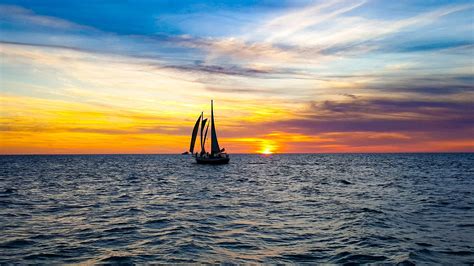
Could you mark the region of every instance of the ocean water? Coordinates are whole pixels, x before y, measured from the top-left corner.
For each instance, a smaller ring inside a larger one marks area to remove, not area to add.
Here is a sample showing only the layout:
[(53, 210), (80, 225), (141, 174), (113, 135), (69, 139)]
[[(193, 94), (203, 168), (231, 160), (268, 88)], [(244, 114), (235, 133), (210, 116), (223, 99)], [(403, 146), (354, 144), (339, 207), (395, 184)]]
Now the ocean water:
[(0, 263), (141, 263), (148, 262), (171, 263), (346, 263), (410, 263), (474, 264), (474, 154), (304, 154), (298, 155), (232, 155), (230, 164), (220, 166), (196, 165), (190, 156), (174, 155), (102, 155), (80, 156), (0, 156)]

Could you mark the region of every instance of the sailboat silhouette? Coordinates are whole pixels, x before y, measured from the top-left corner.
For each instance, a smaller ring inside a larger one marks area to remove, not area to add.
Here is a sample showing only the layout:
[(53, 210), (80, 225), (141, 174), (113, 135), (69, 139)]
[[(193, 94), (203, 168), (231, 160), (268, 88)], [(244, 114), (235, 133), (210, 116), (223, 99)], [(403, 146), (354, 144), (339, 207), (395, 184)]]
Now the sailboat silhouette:
[[(211, 100), (211, 121), (207, 123), (208, 119), (204, 119), (203, 112), (201, 114), (198, 118), (193, 129), (192, 134), (189, 152), (194, 155), (195, 159), (198, 164), (227, 164), (230, 160), (229, 155), (225, 152), (225, 148), (221, 149), (218, 142), (214, 118), (213, 105), (213, 100)], [(211, 149), (210, 153), (205, 151), (205, 144), (209, 127), (209, 123), (211, 124)], [(200, 137), (201, 151), (194, 153), (194, 149), (199, 128), (200, 128)]]

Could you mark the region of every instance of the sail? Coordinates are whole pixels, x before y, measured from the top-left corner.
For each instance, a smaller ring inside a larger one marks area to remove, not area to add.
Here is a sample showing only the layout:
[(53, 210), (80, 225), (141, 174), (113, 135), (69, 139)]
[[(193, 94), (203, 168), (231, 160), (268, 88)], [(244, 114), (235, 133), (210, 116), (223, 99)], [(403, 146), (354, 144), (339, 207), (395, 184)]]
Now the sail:
[(193, 129), (191, 141), (190, 146), (190, 153), (192, 153), (194, 152), (194, 148), (197, 134), (199, 126), (199, 123), (201, 119), (202, 115), (202, 113), (197, 120)]
[(209, 126), (209, 122), (206, 127), (206, 128), (205, 132), (202, 146), (202, 149), (205, 153), (205, 144), (207, 137)]
[(203, 141), (204, 143), (204, 140), (203, 135), (205, 126), (208, 119), (206, 118), (207, 119), (203, 119), (201, 125), (200, 136), (201, 148), (201, 152), (205, 152)]
[(211, 130), (211, 154), (216, 154), (220, 152), (219, 144), (218, 143), (216, 131), (215, 126), (213, 110), (213, 100), (211, 100), (211, 123), (212, 121)]

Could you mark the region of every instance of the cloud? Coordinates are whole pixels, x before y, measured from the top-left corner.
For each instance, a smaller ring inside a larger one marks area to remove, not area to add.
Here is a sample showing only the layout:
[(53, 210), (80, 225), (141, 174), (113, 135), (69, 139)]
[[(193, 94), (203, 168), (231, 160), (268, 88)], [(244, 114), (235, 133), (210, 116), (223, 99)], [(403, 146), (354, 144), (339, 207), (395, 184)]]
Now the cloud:
[(191, 65), (169, 65), (159, 66), (159, 68), (168, 68), (175, 69), (183, 71), (196, 72), (202, 72), (212, 74), (232, 75), (241, 76), (258, 76), (264, 74), (269, 74), (272, 72), (268, 71), (259, 69), (242, 67), (238, 65), (209, 65), (200, 63), (196, 63)]
[(472, 102), (445, 102), (385, 99), (373, 99), (365, 100), (362, 99), (342, 102), (333, 101), (313, 102), (307, 112), (302, 112), (299, 118), (272, 122), (268, 123), (265, 127), (276, 128), (291, 132), (298, 132), (308, 134), (316, 134), (328, 132), (430, 132), (443, 131), (449, 135), (450, 132), (459, 137), (459, 133), (465, 137), (469, 137), (474, 129), (474, 112), (472, 108)]
[[(229, 37), (198, 38), (186, 35), (168, 38), (167, 40), (186, 47), (208, 51), (206, 62), (220, 62), (229, 58), (241, 63), (258, 62), (265, 62), (275, 68), (280, 68), (284, 66), (304, 67), (308, 64), (316, 65), (323, 64), (336, 60), (339, 56), (353, 56), (373, 52), (403, 52), (426, 51), (462, 47), (472, 43), (468, 41), (446, 41), (442, 43), (421, 43), (417, 45), (405, 43), (399, 37), (396, 43), (387, 42), (384, 38), (398, 34), (406, 29), (410, 31), (433, 23), (445, 16), (458, 12), (472, 9), (474, 5), (455, 5), (442, 7), (407, 18), (384, 20), (380, 19), (366, 18), (347, 13), (363, 6), (365, 1), (352, 2), (342, 1), (329, 1), (319, 3), (288, 12), (261, 22), (246, 34)], [(327, 26), (325, 22), (331, 22)]]
[[(397, 20), (391, 20), (371, 19), (353, 16), (341, 17), (334, 21), (331, 26), (325, 29), (317, 30), (306, 32), (300, 35), (293, 36), (293, 41), (290, 37), (290, 41), (294, 43), (304, 43), (308, 46), (314, 47), (314, 50), (324, 54), (338, 54), (356, 52), (366, 52), (374, 50), (381, 50), (381, 45), (385, 46), (388, 43), (383, 42), (383, 38), (400, 32), (405, 29), (413, 30), (416, 27), (420, 27), (434, 22), (443, 17), (453, 13), (465, 10), (472, 9), (474, 5), (452, 5), (454, 6), (443, 7), (414, 16)], [(398, 40), (397, 45), (401, 45)]]
[(298, 54), (290, 49), (281, 48), (267, 42), (248, 42), (239, 38), (231, 37), (229, 38), (215, 38), (193, 39), (187, 39), (181, 42), (180, 43), (189, 47), (202, 49), (208, 52), (207, 59), (211, 61), (222, 57), (236, 59), (240, 61), (247, 61), (256, 62), (261, 61), (270, 63), (275, 62), (279, 63), (283, 61), (290, 61), (298, 60)]
[(37, 26), (51, 28), (73, 30), (95, 30), (94, 28), (87, 26), (82, 25), (63, 19), (55, 17), (39, 15), (28, 9), (19, 6), (9, 5), (0, 5), (0, 17), (4, 20), (31, 26)]
[(281, 94), (281, 92), (279, 92), (272, 90), (257, 88), (232, 88), (234, 87), (229, 88), (217, 87), (210, 86), (205, 89), (211, 92), (225, 93), (238, 94), (250, 94), (254, 95), (258, 94), (269, 95)]
[(451, 115), (457, 115), (461, 116), (466, 113), (474, 116), (474, 110), (473, 112), (471, 102), (449, 102), (433, 101), (411, 100), (381, 99), (373, 99), (365, 100), (364, 99), (346, 102), (326, 101), (319, 103), (313, 102), (311, 106), (313, 110), (331, 114), (336, 114), (341, 113), (374, 115), (378, 114), (382, 115), (401, 114), (412, 114), (437, 117), (440, 113), (444, 113), (444, 117)]
[(359, 7), (365, 3), (365, 1), (348, 2), (346, 1), (336, 1), (328, 1), (310, 6), (294, 11), (288, 13), (270, 20), (257, 29), (254, 34), (265, 34), (270, 33), (270, 35), (266, 37), (266, 41), (273, 42), (278, 42), (285, 41), (296, 34), (304, 32), (304, 30), (339, 16), (340, 15)]
[[(441, 96), (448, 95), (468, 95), (474, 93), (474, 77), (466, 74), (458, 73), (460, 74), (442, 74), (425, 76), (418, 74), (418, 76), (401, 78), (396, 76), (392, 77), (383, 74), (371, 83), (365, 85), (365, 88), (380, 93), (386, 92), (391, 93), (409, 93), (415, 95)], [(410, 68), (403, 70), (407, 72), (414, 71), (417, 68)]]
[(348, 97), (352, 99), (357, 99), (357, 96), (353, 94), (350, 94), (346, 93), (341, 95)]

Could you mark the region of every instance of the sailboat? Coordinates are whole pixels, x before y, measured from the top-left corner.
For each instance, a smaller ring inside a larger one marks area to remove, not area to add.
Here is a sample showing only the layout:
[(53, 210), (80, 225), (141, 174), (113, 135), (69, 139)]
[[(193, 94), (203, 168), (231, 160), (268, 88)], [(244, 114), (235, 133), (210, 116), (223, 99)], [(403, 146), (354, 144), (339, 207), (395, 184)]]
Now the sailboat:
[[(207, 123), (208, 119), (203, 117), (203, 111), (198, 118), (193, 129), (192, 134), (189, 152), (194, 155), (195, 159), (198, 164), (227, 164), (230, 160), (229, 155), (226, 153), (224, 148), (222, 149), (220, 148), (218, 143), (215, 124), (214, 120), (213, 105), (213, 100), (211, 100), (211, 121)], [(205, 144), (209, 127), (209, 124), (211, 124), (211, 149), (210, 153), (205, 151)], [(194, 149), (199, 129), (200, 127), (200, 139), (201, 151), (194, 153)]]

